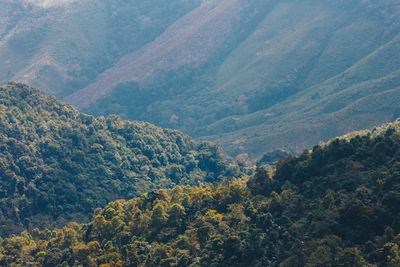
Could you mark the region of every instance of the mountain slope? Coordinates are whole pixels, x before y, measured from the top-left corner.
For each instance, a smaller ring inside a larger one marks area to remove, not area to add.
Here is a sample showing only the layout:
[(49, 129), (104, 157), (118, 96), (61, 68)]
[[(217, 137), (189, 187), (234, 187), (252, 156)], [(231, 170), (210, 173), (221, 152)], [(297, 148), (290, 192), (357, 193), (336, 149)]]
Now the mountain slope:
[(266, 151), (284, 147), (288, 150), (299, 152), (313, 144), (356, 129), (368, 128), (391, 120), (399, 115), (397, 87), (400, 22), (400, 4), (396, 1), (350, 0), (249, 1), (241, 0), (228, 1), (222, 0), (205, 1), (195, 0), (141, 1), (107, 0), (97, 1), (68, 1), (60, 5), (50, 6), (42, 1), (33, 6), (25, 1), (7, 1), (0, 2), (0, 59), (7, 64), (0, 65), (0, 81), (19, 80), (35, 85), (64, 99), (92, 114), (102, 115), (117, 114), (124, 118), (147, 121), (160, 126), (178, 129), (196, 138), (218, 142), (231, 155), (248, 154), (250, 160), (256, 160)]
[(105, 95), (116, 86), (120, 83), (133, 81), (142, 82), (147, 78), (153, 76), (155, 70), (165, 70), (176, 69), (182, 65), (198, 64), (207, 60), (211, 54), (232, 31), (231, 18), (239, 15), (241, 1), (235, 0), (223, 0), (209, 3), (201, 6), (183, 17), (173, 24), (161, 35), (149, 44), (145, 46), (138, 51), (123, 57), (115, 66), (101, 75), (96, 82), (92, 84), (80, 91), (64, 99), (73, 103), (81, 108), (89, 105)]
[(226, 157), (216, 145), (207, 142), (197, 143), (189, 137), (174, 130), (162, 129), (148, 123), (123, 121), (115, 115), (107, 117), (96, 118), (79, 112), (69, 105), (61, 103), (53, 97), (47, 97), (36, 89), (14, 82), (0, 88), (0, 234), (5, 235), (26, 228), (49, 226), (54, 224), (62, 225), (71, 220), (86, 221), (96, 207), (102, 207), (108, 202), (121, 198), (130, 198), (154, 189), (171, 187), (177, 184), (188, 185), (201, 185), (240, 175), (240, 170), (236, 163)]
[(95, 266), (267, 266), (275, 267), (310, 266), (394, 267), (400, 265), (400, 189), (400, 135), (398, 131), (400, 120), (394, 124), (387, 125), (376, 131), (362, 134), (354, 133), (346, 138), (337, 138), (324, 145), (314, 147), (312, 151), (306, 151), (297, 157), (289, 156), (277, 163), (275, 173), (271, 175), (261, 168), (245, 183), (241, 181), (212, 188), (184, 187), (177, 186), (171, 191), (159, 190), (128, 201), (122, 200), (110, 203), (102, 210), (97, 210), (90, 224), (82, 225), (72, 223), (63, 229), (28, 232), (2, 240), (0, 247), (0, 262), (4, 265), (14, 264), (21, 266), (28, 263), (41, 266), (72, 266), (76, 265)]
[(0, 25), (0, 61), (7, 63), (0, 66), (0, 83), (5, 83), (9, 80), (16, 80), (36, 86), (59, 97), (68, 95), (94, 81), (97, 76), (117, 62), (120, 57), (134, 51), (155, 38), (177, 19), (199, 5), (200, 1), (194, 0), (140, 1), (102, 0), (94, 2), (90, 0), (70, 1), (47, 1), (8, 0), (0, 2)]
[[(180, 61), (180, 67), (174, 60), (185, 53), (185, 49), (171, 60), (169, 46), (157, 46), (158, 39), (146, 46), (146, 53), (157, 52), (159, 65), (152, 63), (153, 78), (142, 74), (138, 69), (149, 61), (124, 58), (109, 71), (105, 72), (98, 81), (67, 99), (81, 106), (88, 106), (87, 94), (95, 95), (92, 100), (101, 96), (104, 88), (111, 93), (84, 110), (97, 114), (119, 113), (124, 117), (150, 121), (160, 125), (177, 128), (199, 138), (211, 140), (221, 144), (231, 154), (249, 153), (252, 159), (258, 158), (266, 150), (284, 146), (293, 151), (298, 152), (318, 141), (325, 140), (352, 130), (366, 128), (392, 120), (398, 111), (397, 78), (399, 69), (398, 54), (399, 23), (400, 15), (398, 3), (391, 1), (380, 3), (361, 1), (304, 1), (265, 1), (245, 5), (244, 1), (240, 1), (238, 15), (229, 20), (233, 29), (226, 33), (224, 42), (215, 48), (208, 58), (196, 61)], [(192, 21), (190, 25), (185, 24), (186, 28), (193, 29), (194, 33), (181, 39), (179, 33), (166, 30), (160, 39), (179, 40), (187, 47), (194, 47), (192, 43), (202, 33), (197, 20), (187, 19), (193, 14), (188, 14), (180, 21)], [(204, 41), (218, 33), (218, 27), (201, 37)], [(395, 100), (381, 108), (377, 103), (385, 101), (383, 95)], [(223, 15), (221, 21), (209, 21), (221, 25), (226, 22)], [(361, 108), (360, 102), (365, 102), (366, 108)], [(387, 81), (386, 86), (382, 86), (383, 79)], [(380, 90), (371, 91), (374, 86)], [(220, 6), (224, 1), (217, 1)]]

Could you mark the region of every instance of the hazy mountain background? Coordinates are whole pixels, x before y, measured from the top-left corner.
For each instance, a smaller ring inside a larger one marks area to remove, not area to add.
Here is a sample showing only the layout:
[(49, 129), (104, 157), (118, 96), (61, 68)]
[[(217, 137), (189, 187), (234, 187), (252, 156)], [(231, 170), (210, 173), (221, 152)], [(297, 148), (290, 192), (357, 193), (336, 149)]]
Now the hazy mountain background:
[(0, 81), (17, 80), (37, 86), (93, 114), (117, 113), (124, 118), (149, 121), (161, 126), (176, 128), (197, 138), (211, 140), (221, 144), (231, 156), (248, 152), (250, 159), (257, 159), (265, 152), (282, 147), (298, 152), (314, 143), (357, 129), (372, 127), (400, 116), (400, 60), (398, 56), (400, 41), (400, 5), (397, 1), (347, 0), (247, 1), (241, 0), (197, 1), (192, 0), (140, 1), (107, 0), (95, 1), (72, 1), (1, 1), (0, 6), (0, 73)]

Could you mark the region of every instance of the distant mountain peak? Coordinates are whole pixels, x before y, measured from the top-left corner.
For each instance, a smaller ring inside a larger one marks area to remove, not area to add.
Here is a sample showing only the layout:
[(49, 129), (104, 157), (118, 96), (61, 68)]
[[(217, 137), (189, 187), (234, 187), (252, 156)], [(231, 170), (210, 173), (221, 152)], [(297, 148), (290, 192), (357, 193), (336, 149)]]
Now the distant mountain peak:
[(23, 0), (26, 2), (31, 3), (35, 5), (39, 6), (43, 8), (49, 8), (57, 6), (61, 6), (69, 4), (75, 2), (77, 2), (77, 0)]

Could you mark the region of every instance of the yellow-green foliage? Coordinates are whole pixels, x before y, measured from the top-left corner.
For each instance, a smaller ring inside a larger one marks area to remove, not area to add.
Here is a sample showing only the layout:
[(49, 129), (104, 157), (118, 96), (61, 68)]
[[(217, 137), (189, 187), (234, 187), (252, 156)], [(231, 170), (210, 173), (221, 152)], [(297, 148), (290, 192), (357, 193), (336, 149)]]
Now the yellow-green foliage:
[(240, 175), (240, 168), (232, 160), (228, 159), (216, 145), (207, 142), (197, 143), (189, 137), (175, 130), (162, 129), (148, 123), (125, 121), (114, 115), (96, 118), (79, 112), (71, 106), (58, 101), (53, 97), (48, 97), (36, 89), (12, 82), (0, 88), (0, 233), (4, 236), (28, 228), (65, 224), (66, 221), (87, 221), (95, 208), (105, 206), (108, 202), (121, 198), (129, 199), (148, 191), (163, 187), (170, 188), (178, 184), (187, 185), (201, 185)]
[(350, 140), (338, 139), (324, 146), (316, 146), (311, 153), (307, 151), (298, 157), (288, 157), (278, 162), (274, 175), (270, 177), (268, 171), (258, 168), (254, 176), (250, 177), (247, 184), (240, 180), (211, 187), (177, 186), (170, 190), (161, 189), (149, 192), (137, 198), (112, 202), (103, 209), (97, 209), (90, 224), (71, 224), (59, 230), (25, 232), (20, 236), (13, 236), (0, 241), (0, 265), (5, 266), (25, 266), (29, 264), (41, 266), (240, 266), (305, 266), (310, 267), (325, 266), (394, 267), (400, 264), (400, 227), (399, 223), (400, 209), (400, 155), (400, 134), (389, 129), (378, 136), (357, 136)]

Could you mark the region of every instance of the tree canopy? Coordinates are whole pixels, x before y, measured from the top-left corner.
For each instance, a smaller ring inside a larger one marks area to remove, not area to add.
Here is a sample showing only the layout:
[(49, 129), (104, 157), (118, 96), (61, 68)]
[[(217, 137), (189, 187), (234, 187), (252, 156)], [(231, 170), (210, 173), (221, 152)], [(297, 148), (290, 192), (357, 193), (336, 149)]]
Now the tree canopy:
[(218, 146), (208, 142), (197, 142), (176, 130), (162, 129), (148, 123), (124, 121), (115, 115), (97, 118), (79, 112), (71, 106), (58, 101), (55, 97), (48, 97), (36, 89), (17, 83), (10, 83), (0, 89), (0, 235), (4, 236), (10, 233), (37, 227), (63, 226), (69, 221), (87, 222), (95, 207), (104, 207), (108, 202), (121, 198), (128, 199), (158, 188), (171, 188), (176, 185), (203, 185), (239, 176), (242, 172), (239, 166), (222, 152)]
[(378, 134), (336, 139), (327, 144), (321, 145), (296, 157), (290, 156), (278, 161), (274, 173), (259, 167), (254, 175), (247, 180), (238, 180), (205, 187), (189, 186), (177, 186), (170, 190), (160, 189), (146, 193), (137, 198), (112, 202), (103, 209), (96, 210), (90, 223), (86, 224), (71, 223), (62, 229), (26, 232), (4, 239), (0, 244), (0, 261), (3, 266), (24, 266), (28, 264), (46, 266), (247, 266), (398, 266), (400, 262), (400, 177), (399, 173), (400, 159), (400, 133), (390, 127)]

